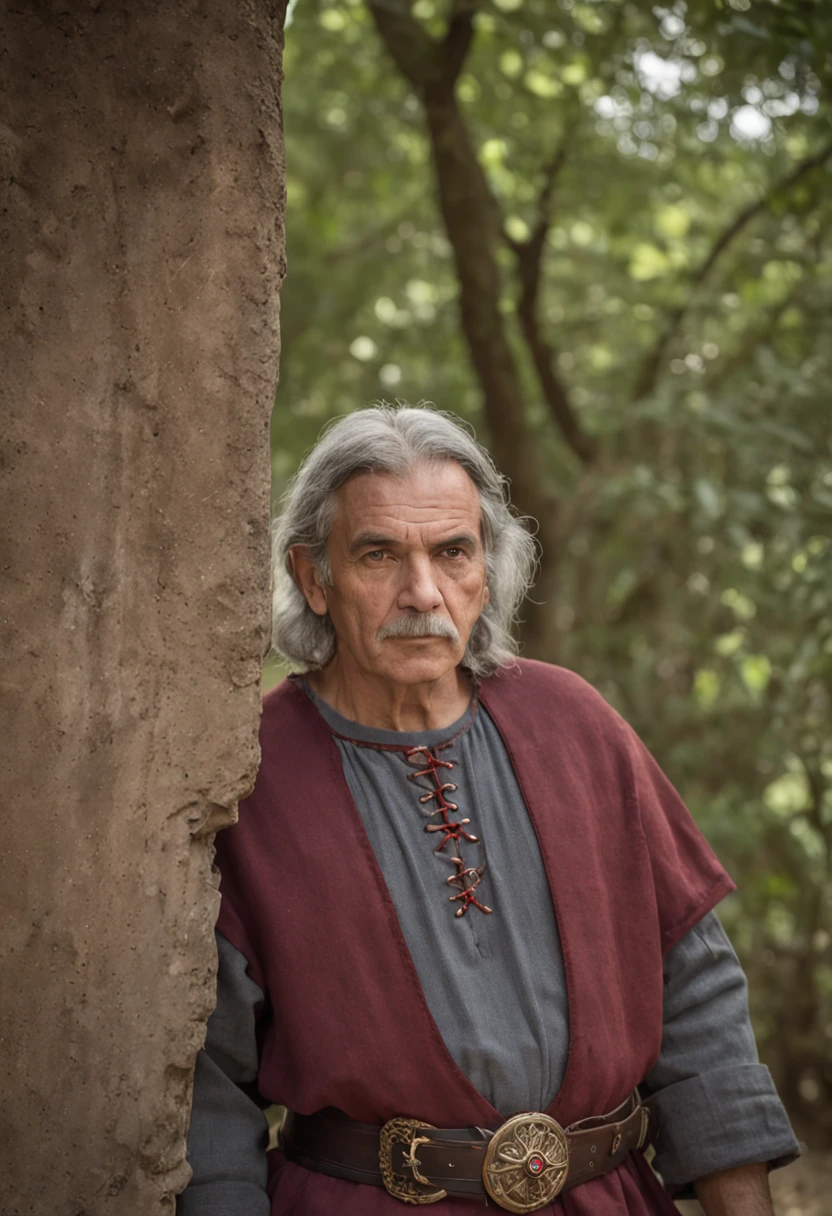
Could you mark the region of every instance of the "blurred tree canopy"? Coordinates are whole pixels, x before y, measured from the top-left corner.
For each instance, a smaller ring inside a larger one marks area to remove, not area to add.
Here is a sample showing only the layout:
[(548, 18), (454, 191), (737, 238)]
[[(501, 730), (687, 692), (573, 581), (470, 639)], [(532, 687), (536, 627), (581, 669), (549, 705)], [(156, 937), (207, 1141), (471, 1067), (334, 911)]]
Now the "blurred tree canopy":
[(283, 296), (283, 359), (272, 433), (277, 494), (327, 419), (379, 399), (429, 400), (470, 420), (511, 482), (515, 506), (538, 521), (543, 557), (540, 579), (524, 625), (525, 652), (575, 668), (607, 696), (646, 739), (741, 887), (721, 911), (749, 974), (760, 1043), (794, 1115), (832, 1134), (832, 734), (832, 461), (829, 402), (832, 391), (832, 177), (832, 6), (823, 0), (690, 0), (665, 6), (634, 0), (303, 0), (292, 10), (286, 45), (289, 274)]

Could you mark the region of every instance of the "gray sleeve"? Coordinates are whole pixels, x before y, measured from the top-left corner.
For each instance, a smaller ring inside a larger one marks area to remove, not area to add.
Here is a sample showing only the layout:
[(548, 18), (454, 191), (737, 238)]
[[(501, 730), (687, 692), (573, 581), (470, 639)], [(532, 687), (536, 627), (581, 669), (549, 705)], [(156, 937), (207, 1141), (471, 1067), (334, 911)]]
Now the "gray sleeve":
[(246, 958), (222, 936), (217, 933), (218, 965), (217, 1005), (208, 1022), (206, 1044), (197, 1057), (187, 1155), (194, 1175), (184, 1192), (177, 1199), (176, 1216), (270, 1216), (270, 1202), (265, 1189), (267, 1176), (266, 1153), (268, 1126), (260, 1106), (239, 1087), (255, 1081), (259, 1067), (255, 1031), (256, 1010), (265, 1000), (262, 990), (246, 973)]
[(715, 912), (709, 913), (668, 952), (665, 961), (664, 1024), (660, 1057), (641, 1088), (651, 1112), (651, 1127), (656, 1156), (652, 1163), (675, 1198), (693, 1197), (692, 1182), (718, 1171), (755, 1162), (767, 1162), (772, 1169), (794, 1160), (800, 1150), (768, 1069), (760, 1063), (749, 1016), (746, 978)]

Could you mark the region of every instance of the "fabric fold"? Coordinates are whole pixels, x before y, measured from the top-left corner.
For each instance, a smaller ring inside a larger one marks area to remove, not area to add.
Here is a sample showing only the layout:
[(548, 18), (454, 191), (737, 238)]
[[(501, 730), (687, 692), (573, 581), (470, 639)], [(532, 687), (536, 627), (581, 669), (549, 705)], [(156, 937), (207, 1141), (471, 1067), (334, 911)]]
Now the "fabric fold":
[[(656, 1133), (653, 1140), (656, 1153), (653, 1164), (673, 1198), (694, 1197), (692, 1182), (721, 1170), (752, 1162), (768, 1161), (770, 1168), (786, 1165), (799, 1155), (800, 1150), (767, 1067), (761, 1064), (741, 1064), (712, 1070), (665, 1087), (647, 1099)], [(738, 1143), (747, 1146), (746, 1160), (738, 1160)]]

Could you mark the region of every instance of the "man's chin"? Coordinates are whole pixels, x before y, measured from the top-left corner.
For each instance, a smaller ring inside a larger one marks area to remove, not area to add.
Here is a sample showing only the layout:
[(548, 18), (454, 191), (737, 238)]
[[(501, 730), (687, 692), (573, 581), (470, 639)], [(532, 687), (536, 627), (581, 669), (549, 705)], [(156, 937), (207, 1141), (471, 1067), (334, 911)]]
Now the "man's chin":
[[(398, 646), (384, 657), (384, 674), (395, 683), (409, 684), (435, 682), (456, 668), (463, 657), (457, 653), (457, 648), (444, 639), (432, 638), (420, 639), (395, 639), (396, 642), (410, 642), (409, 646)], [(411, 643), (420, 642), (425, 643), (433, 643), (435, 645), (418, 647)]]

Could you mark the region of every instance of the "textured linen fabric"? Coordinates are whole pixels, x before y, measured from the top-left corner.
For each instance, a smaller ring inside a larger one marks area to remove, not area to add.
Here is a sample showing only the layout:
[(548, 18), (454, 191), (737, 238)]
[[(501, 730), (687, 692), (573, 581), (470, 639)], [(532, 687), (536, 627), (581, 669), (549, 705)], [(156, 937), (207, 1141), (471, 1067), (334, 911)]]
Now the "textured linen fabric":
[(790, 1163), (799, 1151), (767, 1067), (758, 1063), (757, 1049), (748, 1014), (747, 981), (735, 953), (715, 913), (710, 913), (677, 943), (666, 959), (662, 1053), (640, 1089), (651, 1111), (656, 1155), (653, 1163), (672, 1195), (692, 1198), (691, 1181), (734, 1166), (767, 1159), (773, 1169)]
[[(440, 755), (455, 766), (444, 778), (457, 787), (446, 794), (459, 808), (453, 819), (471, 817), (467, 828), (481, 843), (461, 842), (465, 864), (488, 867), (476, 895), (494, 911), (488, 916), (472, 906), (462, 918), (449, 917), (449, 878), (454, 872), (448, 851), (434, 852), (440, 836), (424, 832), (426, 822), (436, 823), (436, 803), (419, 804), (420, 787), (407, 779), (415, 770), (402, 755), (337, 739), (347, 781), (381, 867), (431, 1012), (453, 1059), (478, 1090), (506, 1118), (522, 1110), (546, 1110), (563, 1081), (568, 1045), (568, 1015), (562, 957), (549, 885), (532, 823), (525, 809), (501, 738), (486, 711), (469, 709), (459, 721), (446, 728), (407, 735), (413, 746), (431, 747), (456, 736)], [(334, 732), (368, 744), (392, 743), (398, 732), (371, 729), (348, 721), (307, 690)]]
[(258, 1057), (255, 1029), (256, 1014), (264, 1002), (263, 992), (246, 973), (247, 959), (228, 942), (217, 934), (218, 962), (217, 1003), (208, 1023), (205, 1048), (197, 1055), (192, 1113), (188, 1141), (188, 1159), (193, 1172), (192, 1180), (177, 1200), (178, 1216), (269, 1216), (271, 1204), (266, 1192), (268, 1127), (263, 1112), (241, 1086), (254, 1081), (257, 1073)]
[[(454, 1060), (476, 1088), (506, 1116), (518, 1110), (546, 1109), (563, 1079), (569, 1042), (566, 991), (556, 920), (535, 834), (499, 733), (483, 708), (442, 730), (403, 734), (364, 727), (343, 718), (305, 686), (305, 691), (335, 733), (345, 775), (383, 873), (432, 1014)], [(759, 1064), (748, 1018), (744, 975), (713, 912), (669, 950), (665, 960), (665, 1024), (661, 1058), (643, 1085), (664, 1126), (656, 1163), (673, 1191), (717, 1169), (754, 1160), (784, 1164), (798, 1149), (767, 1070)], [(245, 973), (245, 958), (218, 934), (221, 975), (226, 976), (209, 1029), (206, 1051), (212, 1063), (224, 1058), (235, 1062), (235, 1076), (219, 1066), (197, 1070), (189, 1149), (194, 1179), (180, 1201), (185, 1216), (263, 1216), (263, 1116), (237, 1086), (257, 1075), (253, 1009), (264, 995)], [(402, 753), (382, 750), (388, 744), (431, 746), (454, 738), (441, 755), (454, 761), (452, 798), (482, 843), (462, 845), (467, 865), (488, 864), (478, 895), (495, 910), (490, 916), (472, 908), (459, 920), (447, 917), (449, 863), (423, 829), (433, 804), (421, 808)], [(262, 1197), (241, 1208), (242, 1197), (216, 1198), (235, 1183)], [(246, 1131), (240, 1112), (248, 1102)], [(226, 995), (236, 984), (238, 997)]]

